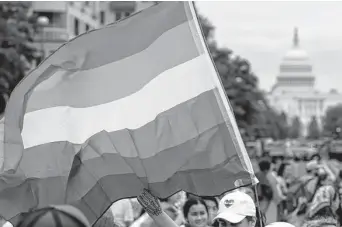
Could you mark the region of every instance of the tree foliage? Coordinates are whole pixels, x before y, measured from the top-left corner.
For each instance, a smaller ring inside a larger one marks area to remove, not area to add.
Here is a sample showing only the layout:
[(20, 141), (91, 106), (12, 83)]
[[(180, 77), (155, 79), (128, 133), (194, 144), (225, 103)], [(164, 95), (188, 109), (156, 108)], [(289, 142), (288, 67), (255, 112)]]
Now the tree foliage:
[(284, 123), (284, 119), (279, 122), (281, 117), (270, 108), (264, 94), (258, 87), (258, 80), (256, 76), (252, 71), (251, 65), (249, 61), (239, 56), (234, 55), (232, 50), (225, 48), (219, 48), (214, 39), (214, 26), (204, 17), (200, 16), (200, 22), (202, 26), (202, 30), (205, 37), (214, 62), (221, 78), (222, 84), (228, 97), (241, 132), (247, 138), (270, 137), (277, 138), (275, 139), (282, 138), (287, 136), (286, 130), (286, 126), (278, 125)]
[(330, 136), (336, 134), (336, 129), (338, 128), (342, 129), (342, 104), (341, 104), (328, 108), (323, 119), (323, 129), (325, 134)]
[(33, 44), (33, 40), (35, 32), (37, 29), (36, 22), (36, 18), (34, 15), (30, 15), (30, 10), (31, 2), (7, 2), (0, 2), (0, 95), (0, 113), (4, 112), (5, 103), (6, 99), (20, 80), (24, 77), (27, 71), (30, 67), (33, 60), (37, 58), (37, 51)]
[(289, 131), (289, 137), (293, 139), (296, 139), (300, 137), (302, 133), (302, 123), (300, 119), (297, 116), (293, 118)]
[(321, 135), (321, 134), (317, 119), (314, 115), (311, 119), (311, 120), (308, 126), (308, 133), (307, 138), (310, 139), (314, 139), (312, 140), (319, 139)]

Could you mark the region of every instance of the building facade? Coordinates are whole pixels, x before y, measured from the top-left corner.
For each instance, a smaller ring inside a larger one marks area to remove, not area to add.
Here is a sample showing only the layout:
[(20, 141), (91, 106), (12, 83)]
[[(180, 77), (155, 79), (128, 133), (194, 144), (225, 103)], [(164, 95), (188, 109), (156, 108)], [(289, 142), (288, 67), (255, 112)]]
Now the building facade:
[(326, 93), (315, 90), (315, 77), (308, 53), (300, 47), (298, 31), (295, 27), (293, 38), (293, 46), (285, 55), (279, 68), (279, 73), (277, 77), (276, 82), (272, 89), (268, 94), (268, 98), (270, 105), (274, 107), (277, 111), (286, 113), (289, 119), (293, 119), (295, 117), (299, 117), (302, 124), (302, 134), (307, 136), (307, 129), (312, 117), (316, 117), (320, 126), (322, 125), (322, 118), (329, 107), (342, 103), (342, 95), (333, 89), (331, 92)]
[(53, 1), (49, 2), (45, 1), (34, 1), (32, 7), (32, 12), (37, 14), (38, 18), (44, 18), (43, 23), (39, 27), (39, 31), (35, 38), (36, 47), (44, 53), (43, 56), (47, 56), (54, 52), (59, 46), (71, 39), (83, 33), (93, 29), (101, 27), (119, 20), (131, 15), (133, 13), (148, 7), (152, 6), (155, 2), (148, 1), (144, 2), (125, 1), (113, 1), (109, 2), (105, 1)]

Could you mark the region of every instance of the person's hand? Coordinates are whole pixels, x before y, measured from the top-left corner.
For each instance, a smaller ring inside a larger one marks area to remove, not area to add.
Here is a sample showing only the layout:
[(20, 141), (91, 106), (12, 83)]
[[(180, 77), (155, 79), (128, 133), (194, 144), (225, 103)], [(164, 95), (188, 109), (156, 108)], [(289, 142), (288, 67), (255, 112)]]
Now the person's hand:
[(137, 199), (146, 212), (150, 215), (158, 216), (159, 215), (162, 213), (162, 209), (158, 198), (151, 194), (151, 192), (145, 189), (144, 189), (142, 193), (137, 197)]
[(300, 205), (307, 203), (307, 198), (305, 197), (299, 197), (298, 202), (298, 206), (302, 206)]

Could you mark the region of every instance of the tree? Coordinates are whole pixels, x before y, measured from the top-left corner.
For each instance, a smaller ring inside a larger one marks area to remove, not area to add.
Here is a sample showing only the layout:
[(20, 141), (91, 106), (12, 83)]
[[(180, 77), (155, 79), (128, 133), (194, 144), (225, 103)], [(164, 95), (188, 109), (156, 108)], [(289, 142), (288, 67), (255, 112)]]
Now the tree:
[(308, 133), (307, 138), (310, 139), (319, 139), (321, 134), (318, 124), (317, 120), (315, 116), (314, 115), (311, 119), (311, 120), (308, 127)]
[(279, 119), (276, 123), (279, 131), (280, 132), (279, 139), (284, 139), (288, 138), (289, 134), (289, 127), (287, 117), (285, 112), (281, 112), (281, 114), (275, 117)]
[(6, 99), (20, 80), (24, 77), (31, 64), (38, 56), (37, 51), (33, 44), (33, 40), (35, 32), (37, 29), (36, 16), (29, 14), (31, 5), (31, 2), (0, 2), (0, 114), (4, 111)]
[(342, 129), (342, 104), (341, 104), (328, 108), (323, 119), (323, 129), (325, 134), (331, 136), (336, 134), (338, 128)]
[(291, 126), (289, 130), (289, 137), (293, 139), (296, 139), (300, 137), (302, 132), (302, 124), (299, 118), (297, 116), (293, 118)]
[(213, 37), (214, 27), (206, 18), (200, 16), (200, 21), (203, 33), (207, 41), (209, 49), (221, 79), (222, 83), (230, 102), (238, 125), (241, 131), (246, 132), (247, 136), (253, 138), (262, 136), (260, 132), (264, 130), (265, 127), (260, 123), (260, 114), (266, 106), (263, 104), (265, 99), (263, 94), (258, 87), (258, 80), (254, 73), (252, 72), (250, 63), (245, 59), (238, 56), (233, 56), (233, 51), (226, 48), (219, 48), (216, 43)]

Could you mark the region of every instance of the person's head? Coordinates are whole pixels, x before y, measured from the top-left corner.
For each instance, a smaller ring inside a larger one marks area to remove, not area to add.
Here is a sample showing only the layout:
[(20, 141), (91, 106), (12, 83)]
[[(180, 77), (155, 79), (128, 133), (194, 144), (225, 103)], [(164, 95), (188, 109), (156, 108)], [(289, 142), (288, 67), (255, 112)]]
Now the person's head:
[(256, 223), (256, 209), (255, 204), (250, 196), (240, 191), (236, 191), (227, 194), (219, 201), (219, 208), (218, 215), (214, 219), (214, 221), (217, 220), (219, 224), (219, 227), (254, 227)]
[(212, 224), (214, 217), (216, 217), (218, 210), (218, 200), (214, 197), (210, 197), (206, 196), (204, 197), (200, 197), (203, 199), (207, 206), (208, 210), (209, 217), (208, 220), (209, 224)]
[(190, 197), (185, 203), (183, 207), (183, 213), (185, 220), (186, 220), (190, 227), (203, 227), (207, 226), (208, 222), (209, 214), (208, 208), (206, 204), (202, 199), (198, 198)]
[(318, 167), (316, 174), (318, 178), (321, 182), (327, 179), (328, 175), (326, 171), (325, 172), (324, 168), (320, 167), (319, 169)]
[(23, 215), (16, 227), (90, 227), (89, 222), (85, 216), (81, 211), (74, 207), (69, 205), (62, 205), (58, 206), (51, 206), (39, 209), (36, 210)]
[(311, 160), (317, 161), (317, 162), (321, 161), (321, 156), (318, 154), (316, 154), (312, 156)]
[(313, 160), (309, 162), (306, 164), (306, 172), (309, 174), (316, 174), (318, 167), (318, 162), (315, 160)]
[(264, 172), (268, 172), (269, 171), (271, 167), (271, 163), (270, 161), (265, 159), (266, 160), (261, 160), (259, 163), (259, 165), (260, 171)]
[(275, 171), (277, 171), (282, 163), (283, 163), (284, 157), (278, 157), (274, 156), (276, 157), (272, 157), (272, 164), (274, 168)]

